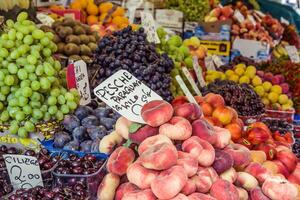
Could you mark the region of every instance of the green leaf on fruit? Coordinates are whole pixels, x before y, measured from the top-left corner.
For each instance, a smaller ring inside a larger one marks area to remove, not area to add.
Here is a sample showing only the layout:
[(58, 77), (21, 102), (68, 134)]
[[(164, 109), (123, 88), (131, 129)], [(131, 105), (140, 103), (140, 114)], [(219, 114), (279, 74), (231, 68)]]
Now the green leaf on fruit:
[(142, 127), (144, 125), (137, 123), (132, 123), (129, 128), (129, 133), (132, 134), (130, 133), (135, 133), (138, 129)]
[(126, 141), (127, 142), (122, 145), (125, 147), (130, 147), (130, 146), (132, 143), (133, 142), (129, 139)]

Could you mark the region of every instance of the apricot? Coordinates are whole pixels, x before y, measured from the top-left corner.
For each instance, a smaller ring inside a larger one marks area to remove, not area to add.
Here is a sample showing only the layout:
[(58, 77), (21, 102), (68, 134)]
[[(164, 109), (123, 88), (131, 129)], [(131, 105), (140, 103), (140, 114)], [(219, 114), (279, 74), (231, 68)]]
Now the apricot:
[(252, 150), (250, 152), (251, 157), (251, 161), (253, 162), (257, 162), (261, 164), (263, 164), (267, 159), (267, 157), (264, 151), (260, 151)]
[(218, 107), (213, 111), (212, 116), (216, 118), (224, 125), (228, 125), (232, 120), (234, 116), (233, 112), (227, 107)]
[(213, 111), (213, 107), (208, 103), (206, 102), (202, 102), (200, 105), (203, 113), (205, 117), (206, 116), (209, 117), (207, 116), (212, 116)]
[(231, 135), (231, 139), (234, 141), (236, 141), (242, 137), (242, 128), (239, 124), (235, 123), (231, 123), (225, 126), (225, 127), (228, 131), (229, 129), (229, 131)]
[(218, 94), (210, 93), (208, 93), (208, 94), (204, 96), (204, 101), (208, 103), (214, 108), (223, 107), (225, 106), (225, 102), (222, 96)]

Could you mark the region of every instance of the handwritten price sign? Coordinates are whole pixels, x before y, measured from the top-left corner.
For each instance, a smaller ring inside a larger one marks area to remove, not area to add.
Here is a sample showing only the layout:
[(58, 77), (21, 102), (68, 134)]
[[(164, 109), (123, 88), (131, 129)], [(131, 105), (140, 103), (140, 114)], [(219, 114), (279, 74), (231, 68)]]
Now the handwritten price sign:
[(36, 158), (31, 156), (18, 155), (8, 154), (3, 155), (3, 156), (9, 176), (11, 182), (15, 190), (18, 189), (23, 188), (23, 189), (36, 187), (37, 186), (43, 186), (42, 178), (40, 169), (39, 164)]
[(90, 103), (91, 101), (91, 95), (90, 91), (88, 75), (87, 71), (87, 67), (86, 63), (82, 60), (81, 60), (74, 63), (74, 68), (76, 83), (76, 87), (79, 92), (81, 97), (80, 101), (80, 105), (85, 105)]
[(94, 94), (109, 106), (117, 112), (128, 119), (135, 122), (141, 123), (145, 123), (141, 116), (141, 110), (142, 106), (150, 101), (155, 100), (162, 100), (162, 98), (139, 80), (135, 78), (132, 74), (125, 70), (120, 70), (114, 74), (107, 79), (99, 85), (94, 89)]
[(147, 40), (156, 44), (160, 43), (160, 40), (158, 36), (156, 31), (155, 22), (153, 17), (151, 13), (145, 12), (141, 12), (141, 19), (142, 25), (144, 28), (147, 35)]

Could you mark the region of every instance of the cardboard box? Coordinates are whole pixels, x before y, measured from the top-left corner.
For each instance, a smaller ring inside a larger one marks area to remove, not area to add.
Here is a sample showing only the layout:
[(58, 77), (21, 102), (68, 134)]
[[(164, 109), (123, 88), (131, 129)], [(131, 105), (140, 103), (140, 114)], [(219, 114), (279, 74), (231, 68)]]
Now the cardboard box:
[(199, 22), (197, 27), (195, 27), (195, 31), (194, 29), (195, 34), (198, 38), (202, 40), (221, 41), (229, 41), (230, 39), (230, 34), (232, 22), (232, 20), (222, 20), (224, 21), (208, 22)]
[(155, 12), (155, 19), (157, 23), (165, 28), (169, 29), (177, 33), (178, 33), (182, 34), (183, 30), (183, 23), (184, 17), (182, 12), (180, 11), (168, 9), (156, 9)]

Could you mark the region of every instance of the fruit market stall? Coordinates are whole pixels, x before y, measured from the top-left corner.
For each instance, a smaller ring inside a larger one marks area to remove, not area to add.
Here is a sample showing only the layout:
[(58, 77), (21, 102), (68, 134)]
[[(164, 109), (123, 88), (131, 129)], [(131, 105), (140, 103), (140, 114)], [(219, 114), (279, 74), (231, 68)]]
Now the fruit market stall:
[(300, 70), (299, 37), (296, 26), (290, 18), (280, 19), (263, 9), (264, 4), (259, 1), (236, 1), (223, 3), (215, 0), (196, 1), (154, 0), (98, 1), (94, 0), (50, 1), (14, 0), (0, 5), (0, 199), (19, 200), (43, 199), (48, 200), (207, 200), (300, 200)]

